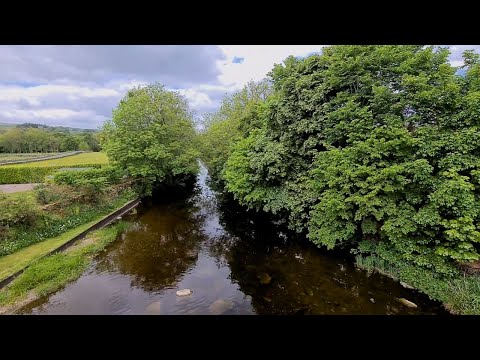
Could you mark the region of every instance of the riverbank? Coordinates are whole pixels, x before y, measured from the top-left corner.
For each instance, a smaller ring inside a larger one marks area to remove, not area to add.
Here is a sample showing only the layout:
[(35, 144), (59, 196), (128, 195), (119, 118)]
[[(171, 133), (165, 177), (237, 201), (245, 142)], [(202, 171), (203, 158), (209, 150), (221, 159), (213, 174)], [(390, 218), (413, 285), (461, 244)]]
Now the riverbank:
[(117, 216), (120, 216), (134, 208), (140, 200), (136, 199), (123, 204), (114, 211), (106, 215), (99, 215), (93, 220), (70, 230), (58, 236), (41, 242), (20, 250), (12, 254), (0, 257), (0, 288), (10, 281), (24, 269), (32, 263), (46, 255), (63, 250), (67, 246), (85, 236), (88, 231), (98, 229), (107, 225), (111, 222), (115, 220)]
[(28, 303), (58, 290), (68, 283), (76, 279), (85, 271), (92, 261), (95, 255), (116, 239), (118, 235), (130, 228), (132, 224), (122, 221), (120, 221), (110, 226), (93, 232), (64, 252), (48, 256), (40, 259), (27, 268), (21, 275), (5, 288), (0, 291), (0, 314), (12, 313)]
[(480, 277), (476, 275), (463, 273), (459, 273), (449, 278), (442, 277), (430, 270), (405, 263), (399, 264), (390, 263), (375, 256), (366, 256), (368, 257), (356, 256), (356, 265), (360, 268), (372, 272), (376, 272), (389, 277), (415, 289), (429, 296), (433, 300), (441, 301), (446, 310), (453, 314), (468, 315), (476, 315), (480, 314)]

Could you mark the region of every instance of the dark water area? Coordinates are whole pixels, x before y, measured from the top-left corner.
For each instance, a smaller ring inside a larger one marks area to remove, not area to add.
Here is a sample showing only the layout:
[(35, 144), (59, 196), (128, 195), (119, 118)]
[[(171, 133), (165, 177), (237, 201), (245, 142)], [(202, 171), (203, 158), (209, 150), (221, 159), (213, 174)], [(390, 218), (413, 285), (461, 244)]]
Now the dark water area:
[[(353, 266), (351, 257), (346, 254), (322, 251), (304, 240), (299, 239), (261, 215), (246, 211), (234, 203), (217, 196), (208, 185), (208, 174), (203, 166), (193, 189), (188, 184), (183, 189), (168, 191), (153, 201), (145, 201), (136, 214), (127, 218), (134, 223), (133, 229), (125, 233), (96, 258), (91, 267), (77, 280), (56, 293), (33, 302), (20, 310), (22, 314), (262, 314), (306, 315), (311, 314), (446, 314), (442, 307), (416, 291), (403, 288), (399, 283), (378, 274), (369, 275)], [(397, 298), (405, 298), (417, 304), (419, 308), (409, 308), (399, 302)], [(176, 296), (176, 291), (187, 288), (193, 291), (191, 295), (182, 297)]]

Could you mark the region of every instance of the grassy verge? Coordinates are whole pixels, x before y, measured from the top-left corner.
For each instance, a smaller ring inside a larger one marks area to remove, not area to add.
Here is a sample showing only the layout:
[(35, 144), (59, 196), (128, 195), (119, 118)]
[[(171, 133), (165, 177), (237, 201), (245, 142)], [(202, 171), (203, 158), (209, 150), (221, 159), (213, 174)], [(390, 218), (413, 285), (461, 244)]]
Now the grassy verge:
[[(107, 203), (99, 204), (93, 206), (87, 205), (77, 206), (73, 203), (72, 213), (64, 216), (63, 218), (54, 219), (50, 219), (48, 224), (45, 224), (40, 227), (34, 228), (28, 227), (24, 228), (20, 228), (16, 230), (15, 236), (0, 242), (0, 256), (4, 256), (13, 254), (27, 247), (37, 243), (43, 242), (48, 239), (60, 236), (64, 233), (79, 226), (96, 221), (122, 206), (127, 202), (134, 199), (136, 195), (130, 191), (124, 191), (121, 195)], [(33, 197), (33, 193), (25, 195)], [(20, 194), (18, 200), (22, 199)]]
[(85, 271), (92, 261), (95, 254), (103, 250), (107, 245), (115, 240), (118, 235), (129, 228), (131, 224), (121, 221), (111, 226), (94, 232), (65, 252), (60, 253), (40, 259), (33, 264), (7, 287), (0, 291), (0, 313), (12, 312), (22, 306), (27, 302), (32, 301), (39, 297), (47, 295), (58, 290), (68, 283), (78, 278)]
[(4, 196), (8, 199), (13, 201), (14, 200), (33, 200), (31, 201), (35, 200), (35, 192), (32, 190), (28, 190), (30, 191), (22, 191), (11, 193), (5, 193)]
[(475, 315), (480, 315), (480, 276), (474, 275), (458, 274), (448, 278), (440, 275), (431, 270), (404, 263), (400, 264), (394, 264), (384, 260), (376, 256), (365, 256), (357, 255), (356, 260), (357, 266), (370, 272), (376, 271), (397, 280), (407, 283), (422, 292), (426, 294), (432, 299), (442, 302), (446, 309), (454, 314)]
[(64, 244), (74, 237), (81, 233), (105, 217), (106, 216), (99, 216), (91, 221), (68, 231), (58, 236), (24, 248), (12, 254), (0, 257), (0, 281), (4, 279), (27, 266), (36, 260), (58, 247)]

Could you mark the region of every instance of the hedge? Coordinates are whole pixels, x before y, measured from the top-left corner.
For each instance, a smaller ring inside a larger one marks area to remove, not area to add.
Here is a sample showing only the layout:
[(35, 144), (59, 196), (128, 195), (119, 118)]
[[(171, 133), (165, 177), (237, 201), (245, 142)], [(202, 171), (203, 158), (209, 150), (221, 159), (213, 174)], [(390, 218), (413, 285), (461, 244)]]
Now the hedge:
[[(11, 184), (32, 183), (43, 182), (46, 176), (50, 175), (59, 170), (66, 167), (64, 166), (40, 167), (33, 167), (0, 167), (0, 184)], [(98, 168), (102, 166), (99, 164), (84, 164), (80, 165), (68, 166), (70, 167), (91, 167)]]

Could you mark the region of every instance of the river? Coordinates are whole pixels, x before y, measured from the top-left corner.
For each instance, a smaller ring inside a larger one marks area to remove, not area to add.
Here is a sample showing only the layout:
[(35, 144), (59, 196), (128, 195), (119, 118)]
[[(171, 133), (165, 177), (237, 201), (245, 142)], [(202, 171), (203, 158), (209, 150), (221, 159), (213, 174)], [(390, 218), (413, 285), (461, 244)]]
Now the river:
[[(202, 166), (193, 191), (184, 196), (173, 197), (167, 201), (152, 203), (147, 202), (139, 208), (137, 213), (128, 217), (135, 227), (122, 235), (101, 254), (81, 277), (54, 294), (39, 299), (19, 310), (21, 314), (257, 314), (446, 314), (438, 302), (430, 301), (425, 295), (402, 287), (399, 283), (378, 274), (369, 275), (353, 266), (352, 261), (347, 255), (323, 251), (304, 241), (292, 241), (291, 235), (267, 221), (260, 221), (237, 206), (222, 203), (208, 185), (206, 169)], [(418, 308), (409, 308), (399, 302), (397, 298), (405, 298), (417, 304)], [(176, 296), (176, 290), (191, 289), (192, 295), (182, 297)]]

